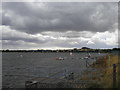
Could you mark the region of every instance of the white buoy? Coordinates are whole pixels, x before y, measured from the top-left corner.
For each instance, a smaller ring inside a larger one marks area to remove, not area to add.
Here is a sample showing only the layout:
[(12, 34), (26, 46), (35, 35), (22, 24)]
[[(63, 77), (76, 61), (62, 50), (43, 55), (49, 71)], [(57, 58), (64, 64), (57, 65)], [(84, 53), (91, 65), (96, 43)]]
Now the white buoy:
[(72, 54), (74, 53), (70, 52), (70, 56), (74, 55)]
[(56, 60), (64, 60), (64, 58), (63, 57), (60, 57), (56, 58)]
[(20, 55), (21, 59), (23, 56), (24, 55)]
[(100, 51), (98, 54), (100, 55)]

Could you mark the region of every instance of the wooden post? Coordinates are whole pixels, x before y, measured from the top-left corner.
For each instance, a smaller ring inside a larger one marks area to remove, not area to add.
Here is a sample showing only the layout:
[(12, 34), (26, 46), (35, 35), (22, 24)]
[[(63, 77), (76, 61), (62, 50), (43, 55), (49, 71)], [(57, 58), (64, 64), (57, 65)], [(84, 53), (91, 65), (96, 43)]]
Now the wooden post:
[(86, 68), (87, 66), (87, 59), (86, 61)]
[(71, 79), (74, 80), (74, 74), (75, 73), (71, 72)]
[(35, 83), (35, 88), (38, 88), (38, 83)]
[(113, 64), (113, 88), (116, 88), (116, 64)]
[(110, 55), (108, 55), (108, 66), (110, 66)]

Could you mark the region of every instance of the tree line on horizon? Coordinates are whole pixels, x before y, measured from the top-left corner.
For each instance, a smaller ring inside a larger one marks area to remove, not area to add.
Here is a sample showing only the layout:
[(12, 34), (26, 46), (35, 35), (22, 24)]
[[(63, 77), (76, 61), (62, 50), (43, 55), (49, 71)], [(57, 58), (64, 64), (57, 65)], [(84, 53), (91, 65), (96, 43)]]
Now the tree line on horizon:
[(62, 49), (52, 50), (46, 50), (42, 49), (32, 50), (10, 50), (8, 49), (4, 50), (0, 50), (0, 51), (5, 52), (106, 52), (119, 51), (120, 49), (120, 48), (104, 49), (93, 49), (86, 47), (82, 47), (81, 49), (77, 48), (70, 49), (66, 49), (60, 50)]

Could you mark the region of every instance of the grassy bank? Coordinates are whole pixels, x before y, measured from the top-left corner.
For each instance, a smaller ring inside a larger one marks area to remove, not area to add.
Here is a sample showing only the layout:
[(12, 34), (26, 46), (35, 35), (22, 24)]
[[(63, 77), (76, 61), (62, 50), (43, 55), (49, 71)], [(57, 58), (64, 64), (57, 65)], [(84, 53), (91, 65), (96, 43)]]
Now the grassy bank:
[[(119, 61), (120, 55), (119, 56), (117, 55), (110, 55), (108, 56), (107, 54), (107, 56), (99, 58), (96, 62), (89, 67), (89, 68), (93, 68), (97, 71), (92, 71), (92, 70), (88, 72), (88, 71), (84, 73), (83, 74), (83, 78), (82, 76), (81, 80), (91, 80), (94, 82), (91, 82), (88, 86), (88, 88), (113, 88), (113, 64), (117, 64), (120, 63), (120, 59)], [(120, 65), (117, 65), (116, 68), (116, 81), (117, 79), (116, 84), (116, 88), (120, 88), (120, 76), (119, 78), (120, 74)], [(91, 76), (89, 75), (93, 75), (93, 77)]]

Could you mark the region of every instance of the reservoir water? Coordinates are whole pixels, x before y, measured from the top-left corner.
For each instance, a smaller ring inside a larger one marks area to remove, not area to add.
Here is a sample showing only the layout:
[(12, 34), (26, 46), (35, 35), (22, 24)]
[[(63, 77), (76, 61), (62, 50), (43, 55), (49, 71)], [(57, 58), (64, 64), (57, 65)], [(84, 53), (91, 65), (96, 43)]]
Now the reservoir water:
[[(81, 74), (86, 68), (85, 61), (85, 59), (80, 59), (85, 57), (89, 54), (87, 53), (73, 53), (73, 55), (70, 55), (70, 53), (48, 53), (30, 52), (3, 52), (2, 55), (2, 87), (5, 88), (9, 87), (12, 88), (24, 88), (25, 81), (26, 81), (33, 78), (42, 77), (50, 77), (52, 75), (54, 77), (61, 77), (66, 73), (73, 72), (77, 75)], [(89, 59), (89, 63), (91, 63), (91, 64), (96, 61), (96, 57), (98, 57), (106, 54), (90, 53), (92, 58), (93, 59)], [(63, 57), (65, 59), (63, 60), (57, 60), (55, 59), (59, 57)]]

